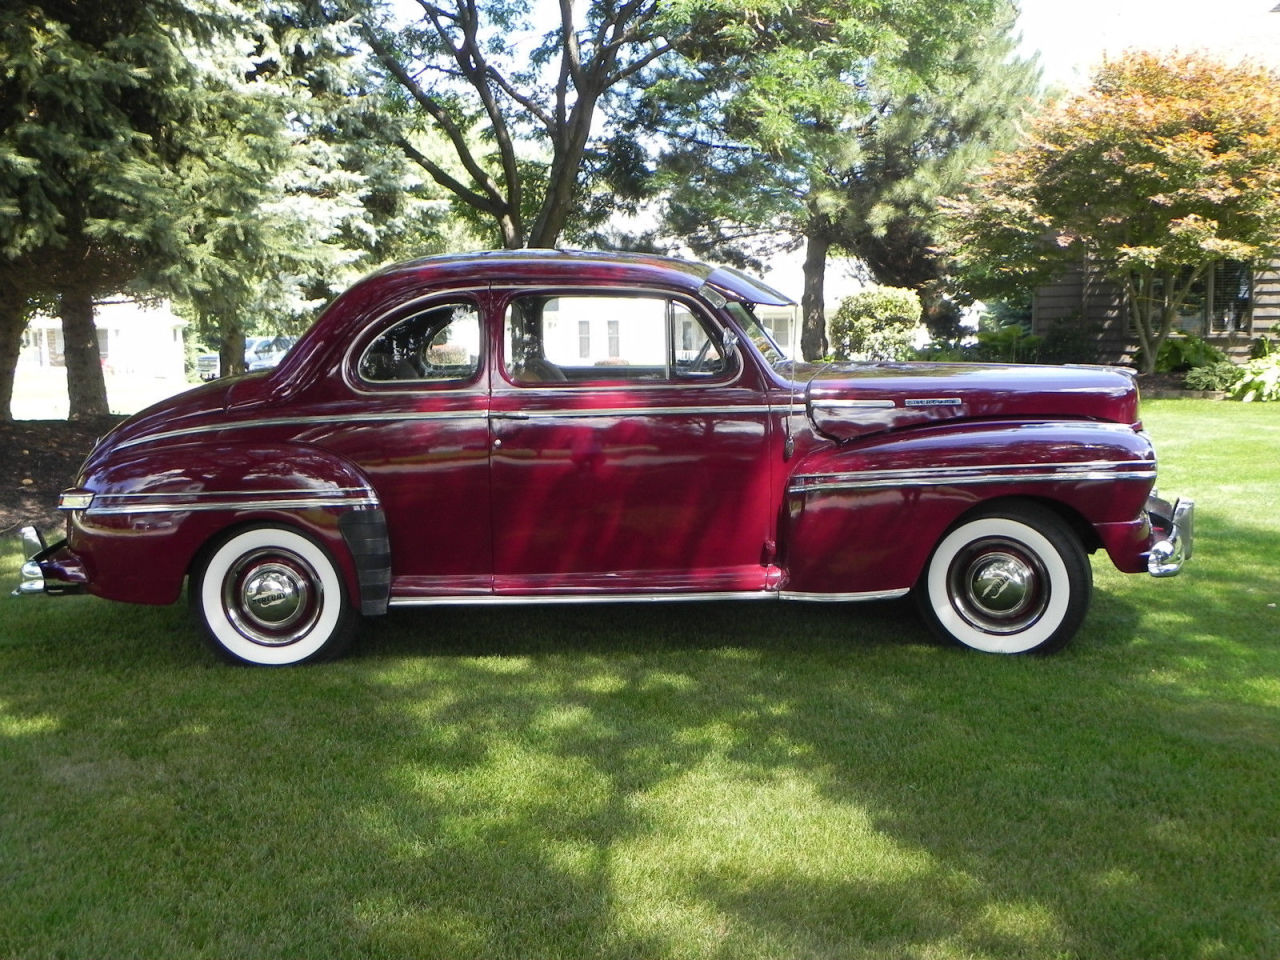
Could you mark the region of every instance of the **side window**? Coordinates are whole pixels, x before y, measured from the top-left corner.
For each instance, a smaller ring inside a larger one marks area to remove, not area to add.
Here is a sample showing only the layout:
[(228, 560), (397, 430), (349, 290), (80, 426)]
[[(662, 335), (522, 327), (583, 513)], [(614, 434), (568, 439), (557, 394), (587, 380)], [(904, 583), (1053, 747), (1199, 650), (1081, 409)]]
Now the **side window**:
[(541, 295), (516, 298), (508, 307), (504, 321), (505, 373), (516, 383), (614, 384), (721, 380), (736, 371), (736, 358), (726, 354), (708, 323), (681, 302), (666, 298), (638, 296)]
[(399, 321), (377, 337), (364, 352), (358, 364), (358, 374), (362, 380), (372, 383), (418, 383), (463, 382), (471, 379), (479, 369), (481, 346), (479, 314), (475, 306), (467, 303), (438, 305)]

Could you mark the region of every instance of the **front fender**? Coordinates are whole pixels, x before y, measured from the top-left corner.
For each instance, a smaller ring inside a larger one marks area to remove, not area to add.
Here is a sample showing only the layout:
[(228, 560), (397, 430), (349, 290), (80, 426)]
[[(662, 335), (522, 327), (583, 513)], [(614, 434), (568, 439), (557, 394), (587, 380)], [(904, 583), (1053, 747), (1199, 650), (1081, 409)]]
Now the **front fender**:
[(367, 477), (354, 464), (323, 450), (302, 444), (218, 441), (147, 448), (131, 447), (94, 458), (79, 479), (77, 491), (93, 495), (89, 506), (71, 511), (67, 546), (84, 566), (90, 592), (109, 599), (162, 605), (178, 599), (184, 577), (206, 544), (230, 528), (260, 521), (283, 524), (308, 532), (329, 550), (345, 576), (351, 596), (360, 596), (360, 576), (341, 529), (340, 518), (355, 511), (379, 511), (378, 497)]
[(1144, 506), (1157, 474), (1154, 453), (1148, 439), (1128, 426), (1088, 421), (957, 423), (902, 432), (818, 450), (795, 463), (787, 487), (780, 545), (787, 574), (784, 590), (800, 594), (878, 593), (909, 588), (915, 583), (937, 541), (961, 516), (978, 505), (1002, 498), (1032, 499), (1052, 506), (1081, 529), (1087, 550), (1105, 545), (1122, 570), (1133, 565), (1126, 553), (1145, 540), (1136, 534), (1125, 539), (1116, 532), (1146, 525)]

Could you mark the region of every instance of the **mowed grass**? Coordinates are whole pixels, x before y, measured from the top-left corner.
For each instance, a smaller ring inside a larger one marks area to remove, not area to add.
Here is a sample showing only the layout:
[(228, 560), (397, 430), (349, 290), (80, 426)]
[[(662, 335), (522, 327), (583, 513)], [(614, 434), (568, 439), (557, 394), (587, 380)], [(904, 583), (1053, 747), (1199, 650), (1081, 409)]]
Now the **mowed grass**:
[[(845, 607), (759, 603), (403, 612), (367, 625), (354, 657), (333, 665), (280, 671), (223, 667), (197, 644), (185, 608), (134, 608), (81, 598), (0, 601), (0, 957), (883, 958), (1276, 958), (1280, 947), (1280, 407), (1172, 400), (1146, 404), (1146, 421), (1162, 455), (1161, 489), (1198, 499), (1197, 556), (1177, 580), (1119, 575), (1097, 557), (1095, 605), (1076, 643), (1054, 658), (984, 657), (933, 643), (906, 602)], [(16, 547), (0, 567), (4, 583), (17, 581)]]

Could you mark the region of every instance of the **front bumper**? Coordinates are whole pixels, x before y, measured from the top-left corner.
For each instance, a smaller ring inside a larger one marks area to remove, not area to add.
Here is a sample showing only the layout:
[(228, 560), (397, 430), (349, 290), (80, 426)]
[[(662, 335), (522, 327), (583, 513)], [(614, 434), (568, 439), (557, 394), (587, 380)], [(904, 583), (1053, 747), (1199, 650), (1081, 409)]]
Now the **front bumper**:
[(52, 545), (46, 545), (43, 537), (36, 528), (29, 526), (23, 528), (20, 535), (28, 558), (21, 568), (22, 580), (11, 596), (15, 597), (40, 593), (51, 595), (64, 595), (82, 592), (89, 581), (82, 562), (68, 549), (65, 539)]
[(1192, 557), (1194, 534), (1194, 501), (1181, 499), (1171, 504), (1153, 495), (1148, 501), (1147, 510), (1153, 533), (1153, 542), (1148, 553), (1148, 572), (1155, 577), (1170, 577), (1178, 574), (1184, 562)]

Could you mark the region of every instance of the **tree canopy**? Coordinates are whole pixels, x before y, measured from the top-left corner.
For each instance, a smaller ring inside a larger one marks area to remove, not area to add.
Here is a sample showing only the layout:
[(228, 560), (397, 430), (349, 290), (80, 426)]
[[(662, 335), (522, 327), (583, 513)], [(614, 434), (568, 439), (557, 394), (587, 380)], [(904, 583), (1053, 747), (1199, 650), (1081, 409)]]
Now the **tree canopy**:
[[(208, 29), (204, 19), (175, 3), (141, 4), (111, 0), (94, 4), (50, 4), (23, 2), (6, 5), (0, 19), (0, 271), (19, 294), (0, 307), (0, 357), (16, 359), (18, 342), (32, 305), (53, 304), (62, 316), (72, 416), (108, 412), (93, 320), (93, 297), (120, 291), (158, 259), (172, 252), (173, 238), (167, 217), (157, 215), (172, 198), (173, 169), (189, 110), (190, 66), (174, 40), (175, 25), (194, 35)], [(7, 362), (0, 378), (0, 403), (8, 413), (13, 366)]]
[(938, 194), (958, 185), (994, 143), (999, 144), (1039, 86), (1033, 66), (1012, 56), (1013, 8), (1003, 0), (975, 3), (901, 3), (889, 8), (862, 0), (829, 0), (806, 4), (723, 1), (704, 5), (724, 22), (693, 30), (677, 46), (687, 59), (669, 64), (668, 75), (651, 93), (657, 124), (668, 123), (674, 146), (664, 159), (669, 185), (668, 224), (702, 255), (745, 259), (779, 244), (805, 245), (802, 350), (809, 359), (826, 353), (823, 270), (832, 247), (863, 258), (878, 281), (924, 288), (939, 277), (929, 224)]
[[(434, 2), (418, 0), (422, 19), (401, 26), (387, 21), (384, 11), (370, 3), (358, 8), (359, 34), (369, 46), (399, 108), (399, 124), (388, 127), (387, 136), (453, 198), (456, 209), (491, 231), (500, 247), (553, 247), (565, 231), (598, 223), (629, 199), (627, 186), (642, 150), (623, 130), (602, 134), (596, 121), (605, 99), (671, 49), (657, 0), (578, 4), (562, 0), (554, 29), (539, 31), (533, 23), (534, 4), (528, 0)], [(611, 184), (607, 197), (592, 192), (600, 180)]]
[(1101, 65), (1088, 92), (1068, 99), (1036, 118), (1020, 148), (997, 158), (980, 180), (974, 197), (951, 204), (949, 247), (977, 293), (996, 294), (1030, 287), (1083, 262), (1121, 287), (1145, 365), (1151, 367), (1187, 296), (1218, 260), (1262, 264), (1280, 255), (1280, 76), (1257, 65), (1225, 63), (1200, 53), (1172, 56), (1138, 52)]

